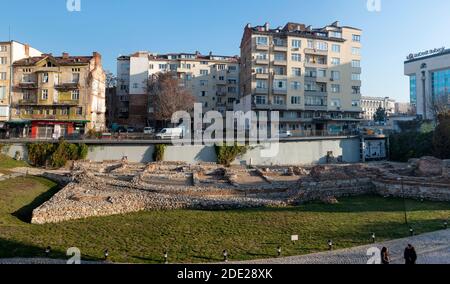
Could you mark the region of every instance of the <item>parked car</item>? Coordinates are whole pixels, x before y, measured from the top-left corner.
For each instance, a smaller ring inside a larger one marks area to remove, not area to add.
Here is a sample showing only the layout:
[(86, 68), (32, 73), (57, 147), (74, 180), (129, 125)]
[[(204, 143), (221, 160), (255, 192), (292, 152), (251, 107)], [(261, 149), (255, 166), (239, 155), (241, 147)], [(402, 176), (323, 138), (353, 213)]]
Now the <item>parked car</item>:
[(165, 139), (182, 138), (183, 136), (183, 130), (180, 128), (165, 128), (160, 131), (160, 132), (156, 134), (156, 138), (160, 140)]
[(155, 133), (155, 129), (152, 127), (145, 127), (144, 130), (144, 134), (153, 134)]
[(133, 127), (128, 127), (127, 130), (128, 133), (133, 133), (137, 130)]
[(277, 138), (289, 138), (293, 136), (291, 131), (286, 131), (283, 130), (279, 131), (276, 135)]

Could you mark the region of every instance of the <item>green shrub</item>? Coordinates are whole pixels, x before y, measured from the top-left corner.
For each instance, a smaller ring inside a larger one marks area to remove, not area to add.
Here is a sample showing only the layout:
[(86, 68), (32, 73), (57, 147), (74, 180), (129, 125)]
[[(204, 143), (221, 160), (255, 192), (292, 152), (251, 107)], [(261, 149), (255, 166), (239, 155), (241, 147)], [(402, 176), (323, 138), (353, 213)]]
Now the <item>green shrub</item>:
[(70, 160), (76, 160), (85, 159), (87, 155), (88, 151), (88, 147), (84, 144), (72, 144), (65, 141), (66, 140), (61, 139), (58, 144), (46, 143), (31, 143), (27, 144), (29, 161), (35, 166), (44, 167), (48, 166), (54, 168), (60, 168), (64, 166)]
[(157, 162), (163, 161), (164, 160), (164, 156), (167, 145), (163, 144), (157, 144), (156, 146), (155, 144), (155, 149), (153, 155), (153, 160)]
[(231, 163), (238, 157), (245, 154), (247, 151), (247, 146), (240, 146), (236, 143), (234, 146), (216, 145), (215, 147), (218, 163), (227, 167), (231, 166)]
[(433, 155), (433, 132), (424, 133), (412, 131), (404, 132), (398, 134), (394, 134), (390, 136), (390, 157), (392, 161), (402, 162), (406, 162), (412, 158), (419, 158), (425, 156), (429, 156)]
[(450, 159), (450, 116), (441, 116), (440, 119), (439, 123), (435, 130), (433, 138), (433, 144), (436, 157), (443, 159)]

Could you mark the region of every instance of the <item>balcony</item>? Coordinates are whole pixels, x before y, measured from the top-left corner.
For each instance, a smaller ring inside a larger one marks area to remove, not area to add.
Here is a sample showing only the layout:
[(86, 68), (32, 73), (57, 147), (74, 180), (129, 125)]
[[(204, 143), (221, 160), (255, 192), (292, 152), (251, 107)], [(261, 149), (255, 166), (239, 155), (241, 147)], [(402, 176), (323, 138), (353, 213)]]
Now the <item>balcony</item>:
[(61, 84), (57, 84), (53, 87), (59, 91), (66, 91), (79, 89), (79, 83), (63, 83)]
[(256, 79), (266, 79), (266, 81), (269, 77), (269, 73), (256, 73), (255, 76)]
[(305, 48), (304, 51), (305, 54), (320, 55), (326, 55), (324, 56), (328, 55), (328, 51), (326, 50), (320, 50), (309, 48)]
[(305, 110), (317, 110), (326, 111), (327, 109), (327, 105), (311, 105), (305, 104)]
[(316, 77), (316, 82), (323, 83), (328, 83), (330, 79), (329, 78), (325, 76), (326, 77), (320, 76), (322, 77)]
[(255, 63), (258, 65), (267, 65), (269, 64), (269, 60), (267, 59), (255, 59)]
[(305, 61), (304, 66), (307, 68), (326, 68), (328, 66), (326, 61)]
[(287, 52), (288, 48), (287, 45), (274, 45), (273, 48), (274, 52), (275, 51)]
[(269, 46), (267, 45), (256, 44), (256, 50), (265, 50), (265, 51), (269, 50)]
[(254, 93), (259, 94), (268, 94), (268, 88), (258, 88), (258, 87), (254, 89)]
[(223, 91), (218, 91), (216, 92), (216, 96), (222, 97), (227, 95), (227, 91), (225, 91), (221, 90)]
[(307, 95), (314, 96), (327, 97), (328, 95), (328, 93), (323, 91), (307, 90), (305, 90), (305, 96)]
[(287, 89), (273, 89), (273, 94), (278, 95), (287, 95)]
[(37, 104), (36, 99), (23, 99), (18, 101), (18, 105), (35, 105)]
[(16, 87), (22, 89), (37, 89), (38, 87), (37, 83), (35, 82), (23, 82), (19, 83)]
[(79, 105), (79, 100), (60, 100), (58, 101), (53, 103), (53, 105), (60, 106), (75, 106)]
[(360, 67), (352, 67), (352, 73), (354, 73), (361, 74), (362, 72), (362, 68)]
[(287, 75), (285, 74), (275, 74), (274, 77), (275, 80), (287, 80)]
[(273, 62), (274, 65), (279, 66), (286, 66), (287, 64), (287, 60), (281, 60), (275, 59)]

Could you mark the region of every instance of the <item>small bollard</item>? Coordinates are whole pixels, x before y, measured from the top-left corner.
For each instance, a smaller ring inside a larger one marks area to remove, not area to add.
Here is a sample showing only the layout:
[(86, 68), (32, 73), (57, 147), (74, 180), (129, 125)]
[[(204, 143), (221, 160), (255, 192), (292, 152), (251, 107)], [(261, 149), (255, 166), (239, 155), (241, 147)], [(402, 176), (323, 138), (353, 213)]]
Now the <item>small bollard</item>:
[(280, 257), (282, 252), (281, 246), (278, 246), (277, 251), (277, 256)]
[(333, 244), (332, 240), (329, 240), (328, 242), (328, 246), (330, 251), (333, 250)]
[(376, 241), (376, 234), (374, 233), (372, 233), (372, 242), (375, 243)]
[(227, 250), (224, 250), (223, 253), (224, 262), (228, 262), (228, 254)]
[(51, 251), (51, 247), (49, 245), (45, 250), (45, 255), (47, 259), (50, 255)]
[(109, 255), (109, 250), (107, 249), (105, 249), (104, 254), (104, 260), (106, 261), (108, 259)]
[(414, 229), (411, 227), (409, 231), (410, 231), (410, 236), (414, 236)]
[(446, 220), (444, 223), (444, 229), (447, 229), (448, 227), (448, 223)]
[(166, 250), (164, 253), (164, 263), (167, 264), (168, 264), (168, 253)]

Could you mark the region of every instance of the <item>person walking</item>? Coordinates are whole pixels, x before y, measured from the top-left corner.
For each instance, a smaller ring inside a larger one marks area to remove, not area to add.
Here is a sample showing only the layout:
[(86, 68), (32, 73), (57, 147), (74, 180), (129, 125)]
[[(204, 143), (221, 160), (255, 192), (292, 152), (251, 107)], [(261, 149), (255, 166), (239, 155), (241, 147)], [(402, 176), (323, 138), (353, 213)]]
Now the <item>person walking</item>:
[(405, 264), (408, 265), (416, 264), (417, 258), (417, 254), (414, 247), (410, 244), (409, 243), (405, 250), (404, 254)]
[(381, 263), (387, 265), (385, 264), (390, 264), (390, 258), (388, 249), (385, 247), (383, 247), (381, 251)]

